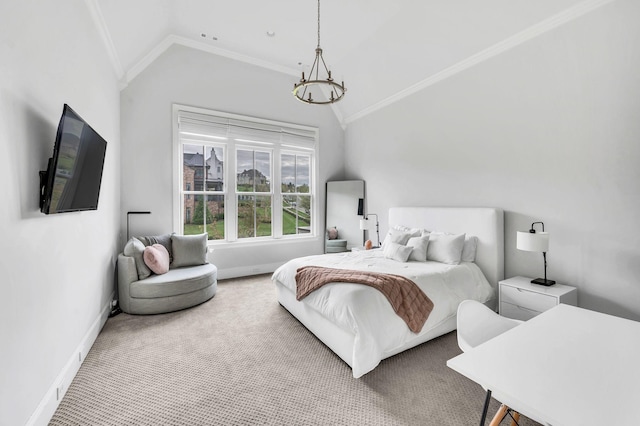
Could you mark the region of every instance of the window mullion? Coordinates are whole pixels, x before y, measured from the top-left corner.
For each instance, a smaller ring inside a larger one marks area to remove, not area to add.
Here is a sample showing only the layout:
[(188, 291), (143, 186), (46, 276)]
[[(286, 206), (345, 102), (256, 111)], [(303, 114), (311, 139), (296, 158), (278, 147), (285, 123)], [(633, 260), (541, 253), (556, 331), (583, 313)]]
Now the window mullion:
[(231, 141), (229, 144), (229, 149), (227, 155), (228, 167), (226, 167), (226, 180), (228, 184), (227, 198), (225, 208), (228, 219), (226, 221), (228, 241), (234, 241), (238, 240), (237, 229), (238, 199), (237, 184), (236, 159), (236, 147), (235, 143)]
[(276, 147), (273, 152), (273, 169), (272, 174), (273, 178), (272, 195), (272, 218), (273, 222), (272, 226), (273, 238), (281, 238), (283, 235), (283, 228), (282, 224), (283, 220), (283, 201), (281, 171), (281, 153), (279, 147)]

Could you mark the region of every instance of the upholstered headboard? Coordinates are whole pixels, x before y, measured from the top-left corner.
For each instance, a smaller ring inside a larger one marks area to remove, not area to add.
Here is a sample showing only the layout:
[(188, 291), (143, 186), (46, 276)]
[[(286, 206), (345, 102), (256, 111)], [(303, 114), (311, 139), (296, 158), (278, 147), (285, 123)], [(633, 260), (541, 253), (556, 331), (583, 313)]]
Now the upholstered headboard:
[(478, 237), (478, 242), (476, 258), (476, 263), (480, 268), (491, 285), (497, 289), (497, 282), (504, 279), (504, 222), (502, 209), (478, 207), (391, 207), (389, 211), (389, 226), (401, 225), (413, 228), (422, 228), (431, 231), (439, 231), (453, 233), (464, 233)]

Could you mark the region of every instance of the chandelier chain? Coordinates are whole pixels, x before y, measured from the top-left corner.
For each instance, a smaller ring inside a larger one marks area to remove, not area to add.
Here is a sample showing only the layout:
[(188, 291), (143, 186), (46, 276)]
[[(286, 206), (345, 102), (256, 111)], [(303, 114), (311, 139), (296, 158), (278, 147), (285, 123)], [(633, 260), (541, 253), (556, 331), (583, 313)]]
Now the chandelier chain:
[(317, 37), (318, 41), (317, 43), (317, 47), (320, 48), (320, 0), (318, 0), (318, 8), (317, 6), (318, 11), (317, 16), (318, 24)]

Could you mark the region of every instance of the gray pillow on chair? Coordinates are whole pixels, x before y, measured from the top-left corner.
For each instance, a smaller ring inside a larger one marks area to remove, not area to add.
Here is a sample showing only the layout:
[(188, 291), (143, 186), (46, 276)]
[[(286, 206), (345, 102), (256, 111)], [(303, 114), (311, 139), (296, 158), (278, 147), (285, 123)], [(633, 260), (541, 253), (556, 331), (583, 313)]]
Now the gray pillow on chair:
[(196, 235), (171, 235), (173, 256), (173, 260), (170, 267), (175, 268), (186, 266), (192, 266), (206, 264), (207, 263), (207, 247), (208, 233)]
[(171, 238), (173, 234), (168, 234), (153, 236), (149, 236), (135, 237), (138, 239), (146, 246), (151, 246), (154, 244), (160, 244), (164, 246), (167, 250), (170, 257), (170, 261), (172, 260), (173, 256), (172, 242)]
[(123, 252), (125, 256), (133, 257), (135, 261), (137, 271), (139, 280), (145, 279), (151, 275), (151, 271), (144, 262), (143, 256), (145, 245), (141, 241), (132, 236), (125, 246)]

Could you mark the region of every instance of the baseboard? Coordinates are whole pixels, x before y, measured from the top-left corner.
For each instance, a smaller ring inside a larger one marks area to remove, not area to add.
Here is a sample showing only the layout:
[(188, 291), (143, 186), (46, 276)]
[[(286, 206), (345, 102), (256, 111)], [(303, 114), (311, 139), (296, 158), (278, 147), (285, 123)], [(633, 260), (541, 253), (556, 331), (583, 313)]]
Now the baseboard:
[(232, 268), (218, 269), (218, 273), (217, 275), (218, 279), (225, 279), (232, 278), (255, 275), (274, 272), (274, 271), (285, 262), (280, 262), (278, 263), (264, 264), (247, 266)]
[[(95, 320), (67, 362), (50, 387), (34, 412), (26, 423), (27, 426), (47, 426), (73, 379), (77, 373), (88, 352), (91, 348), (103, 326), (106, 322), (111, 309), (111, 304), (114, 294)], [(60, 395), (58, 395), (58, 386), (62, 383)]]

